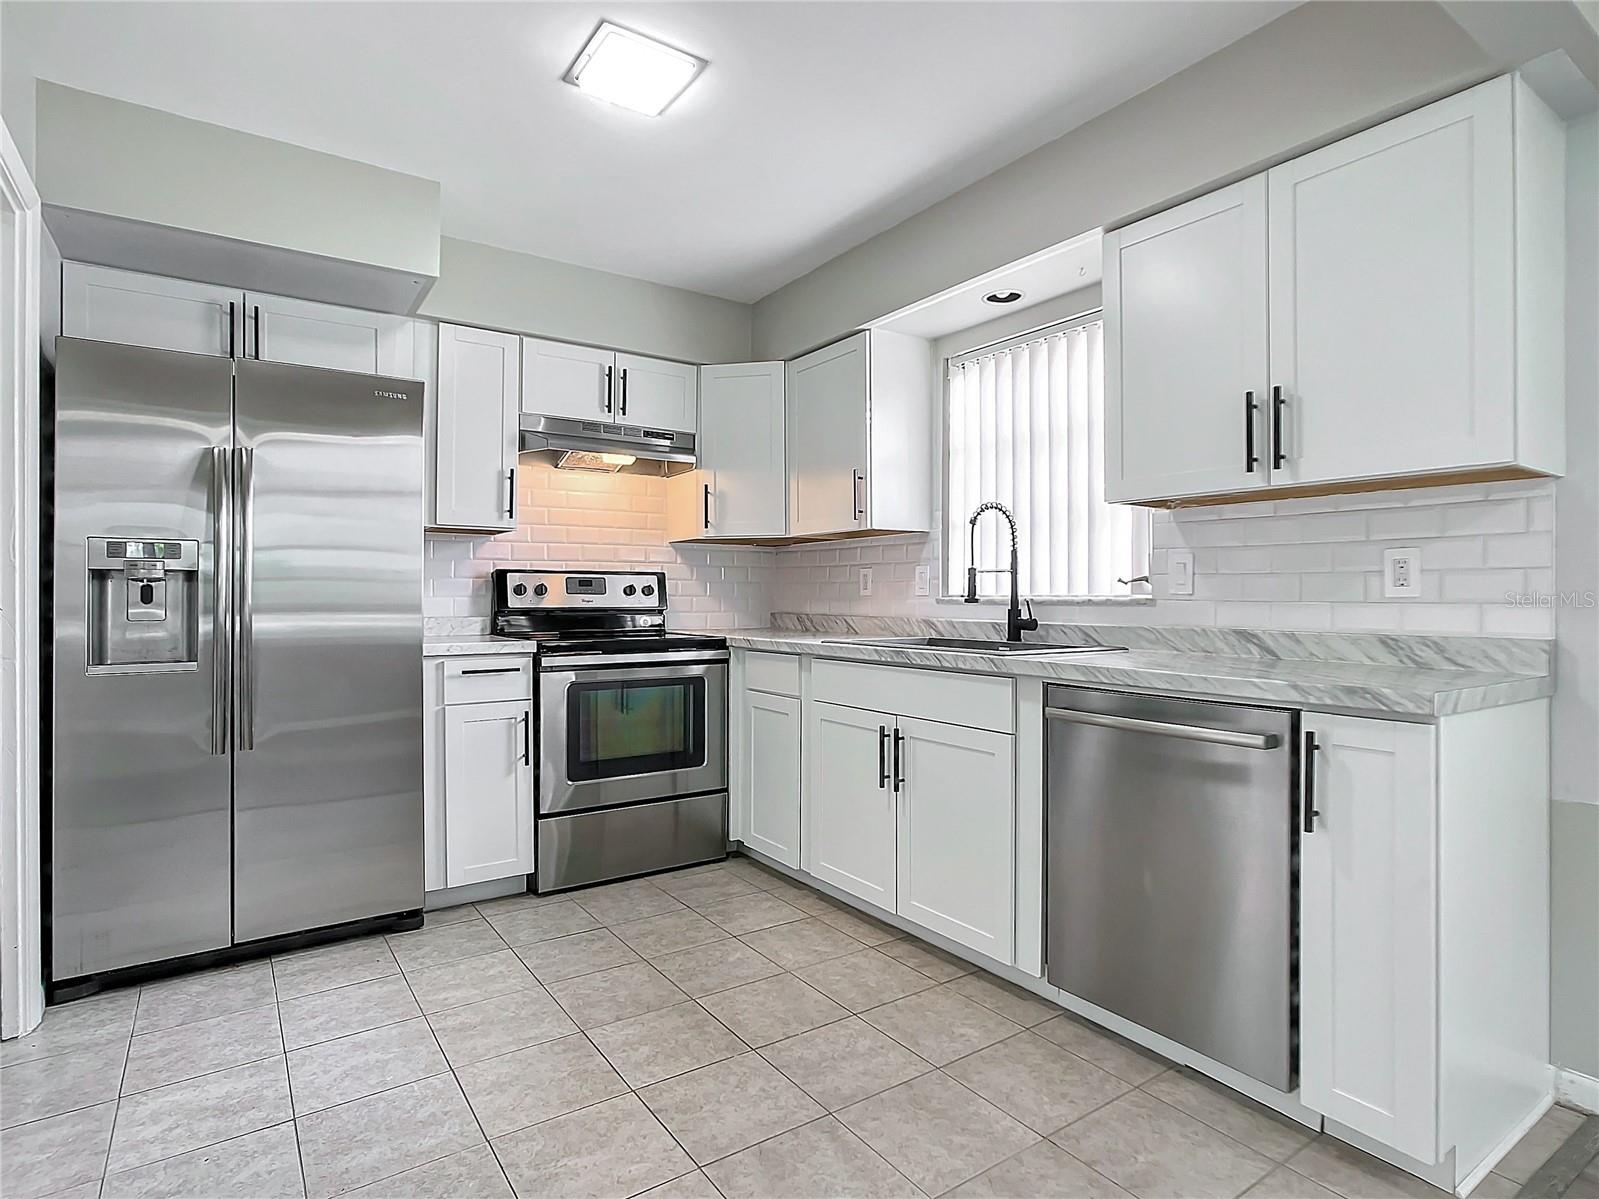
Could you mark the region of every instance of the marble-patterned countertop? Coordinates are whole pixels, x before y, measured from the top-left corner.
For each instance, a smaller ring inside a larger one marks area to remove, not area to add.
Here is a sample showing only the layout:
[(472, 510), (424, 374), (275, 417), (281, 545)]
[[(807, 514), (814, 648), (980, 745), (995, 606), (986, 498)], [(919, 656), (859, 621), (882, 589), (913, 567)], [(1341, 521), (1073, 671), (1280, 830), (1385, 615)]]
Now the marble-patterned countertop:
[(463, 656), (501, 654), (514, 654), (531, 655), (535, 648), (528, 639), (498, 636), (490, 634), (448, 634), (435, 636), (425, 636), (423, 640), (423, 657)]
[(1252, 657), (1145, 649), (1070, 653), (1019, 658), (961, 651), (875, 646), (856, 643), (850, 635), (784, 628), (728, 632), (728, 644), (734, 648), (1015, 676), (1042, 677), (1056, 681), (1239, 702), (1262, 702), (1320, 711), (1420, 720), (1525, 701), (1554, 694), (1554, 677), (1548, 673), (1523, 673), (1362, 662)]

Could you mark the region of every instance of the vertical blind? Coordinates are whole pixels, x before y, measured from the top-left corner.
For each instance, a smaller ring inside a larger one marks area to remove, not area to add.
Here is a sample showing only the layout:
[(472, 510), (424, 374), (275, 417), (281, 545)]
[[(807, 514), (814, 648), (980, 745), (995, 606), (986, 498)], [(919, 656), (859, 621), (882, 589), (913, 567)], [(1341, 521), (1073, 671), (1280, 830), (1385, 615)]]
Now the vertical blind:
[[(1042, 597), (1146, 595), (1148, 591), (1116, 582), (1148, 572), (1149, 518), (1144, 511), (1106, 503), (1103, 497), (1103, 321), (1097, 320), (1053, 329), (1024, 342), (950, 361), (947, 442), (946, 580), (948, 595), (964, 594), (970, 515), (981, 502), (995, 500), (1006, 505), (1017, 518), (1022, 594)], [(990, 570), (1008, 567), (1010, 534), (1002, 517), (986, 513), (979, 523), (976, 566)], [(978, 575), (979, 595), (1000, 597), (1009, 591), (1004, 574)]]

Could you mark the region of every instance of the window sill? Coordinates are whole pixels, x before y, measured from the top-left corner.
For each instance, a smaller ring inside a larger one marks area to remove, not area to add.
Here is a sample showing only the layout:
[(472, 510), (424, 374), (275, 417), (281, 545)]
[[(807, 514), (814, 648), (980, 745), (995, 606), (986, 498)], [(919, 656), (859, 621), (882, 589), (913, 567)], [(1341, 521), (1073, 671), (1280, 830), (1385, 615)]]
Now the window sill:
[[(1023, 596), (1024, 603), (1029, 601), (1036, 606), (1138, 606), (1153, 605), (1156, 598), (1152, 595), (1118, 595), (1114, 596)], [(977, 602), (977, 606), (993, 606), (1008, 607), (1009, 599), (1002, 597), (981, 597)], [(963, 597), (944, 595), (935, 598), (938, 604), (967, 605)]]

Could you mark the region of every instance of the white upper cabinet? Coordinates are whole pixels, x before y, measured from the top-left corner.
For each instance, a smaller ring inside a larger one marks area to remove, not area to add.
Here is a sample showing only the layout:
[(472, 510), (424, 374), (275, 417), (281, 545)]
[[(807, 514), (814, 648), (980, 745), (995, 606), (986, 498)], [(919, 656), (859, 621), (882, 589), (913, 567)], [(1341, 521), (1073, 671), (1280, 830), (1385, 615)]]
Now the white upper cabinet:
[(672, 479), (668, 485), (668, 527), (671, 540), (750, 539), (784, 536), (787, 532), (788, 487), (785, 446), (784, 362), (763, 362), (700, 367), (699, 398), (698, 470)]
[(595, 421), (615, 422), (614, 371), (615, 355), (612, 351), (527, 337), (523, 341), (523, 387), (521, 409), (525, 413)]
[(62, 331), (64, 336), (200, 354), (231, 356), (240, 344), (243, 316), (243, 294), (235, 289), (72, 262), (62, 265)]
[(672, 431), (694, 432), (698, 421), (699, 389), (699, 368), (692, 365), (617, 352), (614, 363), (618, 422)]
[(1314, 816), (1301, 840), (1301, 1099), (1308, 1107), (1426, 1163), (1438, 1155), (1438, 882), (1433, 730), (1430, 726), (1307, 713), (1304, 727), (1320, 748), (1306, 754)]
[(515, 471), (517, 462), (521, 340), (517, 335), (442, 324), (438, 330), (438, 385), (435, 393), (433, 527), (504, 531), (515, 527)]
[(1266, 173), (1105, 236), (1107, 498), (1135, 502), (1235, 495), (1269, 486), (1274, 494), (1560, 473), (1564, 470), (1564, 130), (1558, 118), (1516, 77), (1496, 79), (1283, 164)]
[(927, 531), (931, 521), (931, 423), (934, 404), (929, 343), (919, 338), (874, 330), (858, 333), (789, 362), (786, 369), (786, 421), (790, 535), (813, 536), (862, 531)]
[(692, 365), (530, 337), (524, 340), (522, 412), (536, 415), (644, 426), (672, 431), (693, 432), (698, 418), (698, 368)]
[(1266, 180), (1255, 177), (1106, 235), (1103, 244), (1106, 394), (1121, 400), (1106, 405), (1105, 493), (1110, 501), (1229, 492), (1266, 485), (1264, 424), (1267, 384)]
[(403, 378), (411, 377), (414, 356), (413, 321), (406, 317), (255, 293), (245, 293), (247, 347), (241, 355), (268, 361)]
[[(1522, 458), (1517, 442), (1517, 401), (1547, 403), (1548, 397), (1517, 396), (1517, 280), (1533, 263), (1518, 264), (1517, 176), (1549, 165), (1516, 161), (1515, 108), (1542, 103), (1507, 77), (1485, 84), (1275, 168), (1268, 174), (1271, 364), (1274, 403), (1281, 396), (1282, 455), (1273, 465), (1275, 482), (1332, 482), (1377, 475), (1417, 474), (1514, 464), (1559, 471), (1561, 464)], [(1559, 321), (1559, 306), (1534, 318)]]

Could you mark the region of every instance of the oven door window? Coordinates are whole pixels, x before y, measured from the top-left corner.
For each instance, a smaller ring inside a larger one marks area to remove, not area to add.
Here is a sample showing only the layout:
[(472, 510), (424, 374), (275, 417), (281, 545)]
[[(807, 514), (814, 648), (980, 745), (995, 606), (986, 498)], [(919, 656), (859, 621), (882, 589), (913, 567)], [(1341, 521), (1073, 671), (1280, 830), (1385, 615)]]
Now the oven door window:
[(705, 764), (705, 678), (684, 678), (571, 683), (567, 689), (567, 771), (570, 782), (579, 782), (688, 769)]

